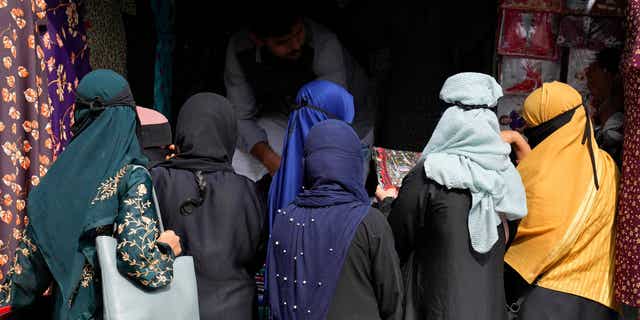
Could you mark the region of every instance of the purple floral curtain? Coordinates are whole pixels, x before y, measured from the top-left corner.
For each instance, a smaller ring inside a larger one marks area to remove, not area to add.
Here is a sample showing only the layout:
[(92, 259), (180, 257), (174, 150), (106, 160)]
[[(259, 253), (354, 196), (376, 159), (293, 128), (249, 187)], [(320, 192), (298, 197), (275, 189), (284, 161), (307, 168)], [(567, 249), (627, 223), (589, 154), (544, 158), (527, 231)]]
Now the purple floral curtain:
[(0, 90), (2, 98), (0, 104), (0, 178), (0, 277), (4, 276), (8, 262), (12, 258), (17, 240), (21, 238), (23, 227), (29, 223), (25, 213), (27, 195), (30, 189), (38, 184), (53, 160), (54, 138), (51, 124), (52, 106), (48, 99), (46, 65), (43, 49), (38, 32), (38, 25), (42, 25), (46, 20), (46, 4), (44, 0), (0, 0), (0, 37), (2, 41), (0, 48)]
[(77, 3), (73, 0), (47, 0), (47, 31), (42, 37), (42, 45), (47, 67), (48, 89), (52, 110), (51, 117), (54, 140), (54, 152), (56, 156), (61, 152), (70, 140), (71, 111), (75, 101), (75, 90), (81, 78), (90, 71), (88, 45), (84, 26), (79, 16)]
[(28, 192), (38, 184), (52, 163), (70, 139), (71, 112), (75, 99), (74, 93), (80, 78), (90, 70), (86, 39), (75, 1), (69, 0), (0, 0), (0, 37), (2, 41), (0, 48), (0, 90), (2, 98), (0, 102), (0, 180), (0, 267), (0, 279), (2, 278), (15, 249), (15, 245), (28, 221), (25, 211)]

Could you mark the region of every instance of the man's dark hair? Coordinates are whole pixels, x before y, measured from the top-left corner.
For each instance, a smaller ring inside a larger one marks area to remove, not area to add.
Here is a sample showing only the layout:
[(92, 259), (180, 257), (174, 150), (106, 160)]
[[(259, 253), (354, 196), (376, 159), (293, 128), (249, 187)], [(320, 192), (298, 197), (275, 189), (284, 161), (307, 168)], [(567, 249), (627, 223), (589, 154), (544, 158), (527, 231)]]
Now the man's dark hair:
[(602, 68), (611, 73), (618, 74), (620, 64), (622, 51), (617, 48), (606, 48), (597, 53), (596, 58), (596, 63)]
[(261, 1), (263, 3), (254, 8), (254, 12), (250, 26), (250, 31), (260, 38), (277, 37), (288, 35), (291, 31), (296, 22), (298, 22), (301, 16), (298, 5), (290, 1), (280, 1), (276, 2), (266, 1)]

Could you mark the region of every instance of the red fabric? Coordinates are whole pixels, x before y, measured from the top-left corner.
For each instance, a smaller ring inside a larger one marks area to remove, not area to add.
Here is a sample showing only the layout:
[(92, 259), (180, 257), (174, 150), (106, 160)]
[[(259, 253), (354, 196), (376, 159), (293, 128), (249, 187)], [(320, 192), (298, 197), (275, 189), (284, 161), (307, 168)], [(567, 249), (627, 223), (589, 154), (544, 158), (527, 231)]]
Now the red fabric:
[(507, 9), (503, 9), (501, 34), (499, 38), (498, 53), (502, 55), (509, 55), (533, 58), (557, 60), (558, 56), (558, 51), (556, 43), (557, 25), (557, 15), (545, 12), (530, 12)]
[(636, 307), (640, 307), (640, 171), (640, 89), (640, 68), (638, 64), (640, 56), (640, 0), (629, 0), (628, 16), (628, 33), (623, 64), (625, 100), (625, 120), (622, 174), (619, 201), (618, 216), (616, 220), (616, 257), (615, 294), (617, 299), (622, 303)]

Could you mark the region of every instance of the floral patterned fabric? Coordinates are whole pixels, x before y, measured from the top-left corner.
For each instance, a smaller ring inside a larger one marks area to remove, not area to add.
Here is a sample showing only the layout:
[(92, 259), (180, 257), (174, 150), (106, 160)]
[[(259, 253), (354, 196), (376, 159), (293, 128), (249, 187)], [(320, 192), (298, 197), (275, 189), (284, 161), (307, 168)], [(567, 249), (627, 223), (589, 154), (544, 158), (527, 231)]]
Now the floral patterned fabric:
[[(115, 228), (108, 226), (95, 231), (95, 235), (112, 234), (117, 240), (117, 253), (119, 270), (141, 286), (152, 289), (164, 287), (169, 284), (173, 277), (173, 263), (175, 258), (169, 246), (155, 242), (159, 235), (157, 215), (152, 198), (152, 186), (150, 176), (143, 170), (134, 170), (125, 167), (113, 177), (101, 184), (94, 201), (110, 198), (120, 191), (119, 196), (121, 205), (115, 221)], [(43, 292), (53, 279), (36, 244), (30, 237), (30, 232), (18, 233), (19, 246), (5, 282), (0, 287), (0, 305), (22, 306), (31, 302), (39, 292)], [(68, 301), (69, 306), (73, 306), (75, 297), (94, 297), (101, 300), (101, 288), (98, 282), (100, 275), (88, 262), (84, 268), (72, 300)], [(93, 314), (98, 317), (101, 313), (97, 306), (102, 304), (95, 300)], [(92, 290), (94, 295), (76, 295), (81, 290)]]
[(111, 69), (126, 77), (127, 67), (126, 69), (127, 53), (125, 28), (122, 14), (123, 4), (123, 0), (84, 0), (82, 5), (85, 13), (84, 18), (87, 29), (88, 42), (91, 53), (90, 63), (93, 69)]
[(58, 155), (70, 141), (71, 111), (75, 101), (74, 93), (81, 78), (90, 71), (88, 50), (86, 34), (78, 12), (78, 7), (75, 0), (46, 0), (47, 12), (47, 31), (43, 34), (41, 39), (46, 63), (49, 97), (48, 108), (42, 108), (41, 112), (50, 114), (53, 134), (54, 155)]
[(622, 303), (636, 307), (640, 306), (640, 257), (640, 92), (637, 88), (640, 88), (640, 0), (629, 0), (627, 19), (628, 27), (627, 43), (623, 63), (623, 69), (625, 100), (625, 115), (622, 175), (616, 231), (616, 261), (615, 290), (616, 298)]
[(54, 140), (51, 122), (51, 109), (46, 88), (47, 81), (46, 66), (43, 48), (35, 26), (44, 23), (46, 16), (46, 5), (44, 0), (0, 0), (0, 37), (2, 41), (0, 48), (0, 89), (2, 98), (0, 102), (0, 172), (0, 234), (0, 279), (4, 277), (9, 262), (21, 237), (23, 228), (27, 221), (25, 211), (27, 194), (33, 186), (37, 185), (46, 172), (52, 161)]

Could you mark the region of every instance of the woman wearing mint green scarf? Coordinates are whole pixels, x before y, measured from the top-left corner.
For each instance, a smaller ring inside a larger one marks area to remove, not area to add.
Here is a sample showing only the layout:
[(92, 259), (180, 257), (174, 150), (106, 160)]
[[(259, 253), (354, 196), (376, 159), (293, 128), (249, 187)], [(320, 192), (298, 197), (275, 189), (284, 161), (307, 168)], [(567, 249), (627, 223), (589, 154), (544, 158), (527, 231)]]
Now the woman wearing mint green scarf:
[(503, 279), (503, 258), (505, 250), (506, 236), (503, 220), (519, 220), (527, 214), (525, 191), (520, 176), (510, 161), (510, 146), (502, 140), (497, 117), (493, 110), (503, 93), (499, 85), (491, 76), (475, 73), (463, 73), (447, 78), (439, 97), (450, 106), (443, 115), (429, 141), (418, 164), (406, 177), (389, 217), (399, 255), (406, 275), (406, 304), (405, 319), (423, 319), (456, 320), (460, 319), (493, 320), (506, 319)]
[(5, 305), (11, 305), (15, 313), (30, 305), (51, 286), (54, 303), (54, 314), (42, 317), (63, 320), (102, 319), (100, 276), (94, 240), (97, 235), (113, 235), (118, 241), (117, 253), (119, 270), (140, 286), (150, 289), (161, 288), (169, 284), (173, 276), (172, 268), (175, 255), (181, 252), (179, 240), (171, 230), (159, 235), (156, 210), (153, 204), (151, 179), (144, 166), (147, 162), (141, 151), (136, 135), (137, 121), (134, 101), (126, 79), (114, 72), (107, 70), (96, 70), (85, 76), (77, 89), (77, 105), (75, 113), (74, 139), (34, 190), (29, 195), (27, 207), (28, 225), (19, 237), (19, 243), (12, 266), (0, 288), (0, 302)]

